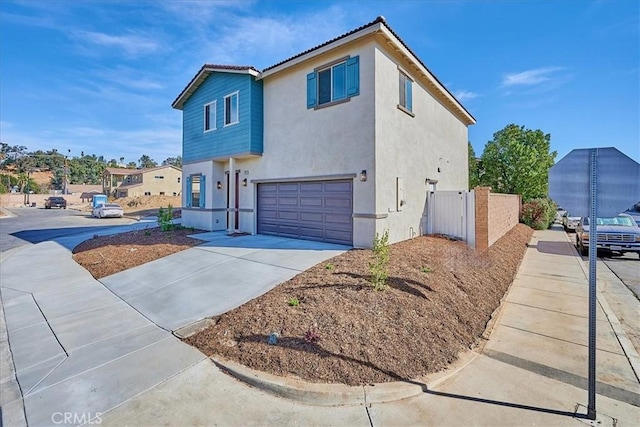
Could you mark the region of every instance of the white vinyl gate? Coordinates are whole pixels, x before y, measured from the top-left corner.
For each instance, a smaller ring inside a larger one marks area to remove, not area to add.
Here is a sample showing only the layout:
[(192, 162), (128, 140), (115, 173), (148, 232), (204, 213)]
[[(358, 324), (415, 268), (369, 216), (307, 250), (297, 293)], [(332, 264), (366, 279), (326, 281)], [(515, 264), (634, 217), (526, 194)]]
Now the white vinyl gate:
[(475, 195), (473, 191), (469, 192), (449, 191), (430, 191), (427, 197), (427, 216), (426, 220), (427, 224), (426, 230), (428, 234), (441, 234), (454, 237), (465, 241), (470, 247), (475, 247)]

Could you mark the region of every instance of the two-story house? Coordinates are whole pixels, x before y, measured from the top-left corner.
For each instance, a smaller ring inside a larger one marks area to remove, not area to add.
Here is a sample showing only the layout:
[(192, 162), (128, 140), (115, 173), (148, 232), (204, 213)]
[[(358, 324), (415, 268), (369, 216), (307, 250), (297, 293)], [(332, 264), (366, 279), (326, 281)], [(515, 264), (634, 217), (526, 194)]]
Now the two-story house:
[(476, 121), (387, 24), (381, 16), (375, 21), (260, 71), (250, 66), (204, 65), (171, 105), (183, 112), (183, 224), (206, 230), (223, 230), (267, 234), (337, 243), (359, 247), (371, 247), (376, 232), (389, 231), (390, 242), (397, 242), (424, 233), (427, 192), (431, 190), (468, 190), (467, 127)]
[(111, 168), (106, 168), (103, 174), (103, 193), (113, 198), (133, 197), (149, 195), (159, 195), (176, 196), (181, 195), (182, 189), (182, 172), (180, 168), (171, 165), (167, 165), (153, 168), (139, 169)]

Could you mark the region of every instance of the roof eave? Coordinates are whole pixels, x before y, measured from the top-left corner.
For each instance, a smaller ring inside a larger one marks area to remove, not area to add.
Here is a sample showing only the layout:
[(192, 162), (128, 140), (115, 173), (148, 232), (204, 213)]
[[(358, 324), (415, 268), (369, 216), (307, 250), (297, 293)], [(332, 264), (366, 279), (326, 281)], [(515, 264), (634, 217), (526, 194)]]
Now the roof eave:
[(296, 57), (277, 66), (264, 71), (260, 75), (257, 79), (262, 79), (269, 76), (306, 61), (314, 57), (318, 56), (354, 41), (358, 39), (374, 33), (378, 31), (383, 27), (383, 23), (376, 23), (357, 32), (346, 37), (337, 40), (332, 43), (323, 46), (317, 49), (314, 49), (303, 55)]
[(476, 120), (439, 80), (422, 63), (420, 59), (415, 56), (395, 35), (388, 27), (383, 25), (380, 31), (393, 46), (393, 48), (403, 56), (410, 60), (413, 65), (432, 86), (448, 100), (461, 115), (465, 124), (470, 125), (476, 124)]
[(207, 66), (201, 68), (198, 73), (190, 83), (182, 92), (171, 105), (175, 109), (182, 110), (184, 103), (188, 100), (207, 77), (213, 72), (240, 74), (248, 74), (258, 78), (260, 72), (250, 68), (244, 70), (217, 68), (219, 67), (205, 67)]

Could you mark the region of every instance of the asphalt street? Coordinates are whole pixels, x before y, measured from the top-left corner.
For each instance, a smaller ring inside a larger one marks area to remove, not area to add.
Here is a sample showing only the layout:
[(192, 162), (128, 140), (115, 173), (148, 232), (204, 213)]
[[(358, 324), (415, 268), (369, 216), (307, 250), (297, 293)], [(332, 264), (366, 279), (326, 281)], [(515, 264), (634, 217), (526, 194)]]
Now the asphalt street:
[(4, 217), (0, 219), (0, 253), (27, 244), (33, 244), (60, 238), (95, 231), (104, 231), (106, 227), (119, 226), (131, 224), (136, 221), (128, 218), (114, 218), (102, 219), (92, 218), (88, 212), (83, 212), (71, 209), (58, 209), (26, 208), (12, 208), (7, 210), (14, 214), (14, 217)]

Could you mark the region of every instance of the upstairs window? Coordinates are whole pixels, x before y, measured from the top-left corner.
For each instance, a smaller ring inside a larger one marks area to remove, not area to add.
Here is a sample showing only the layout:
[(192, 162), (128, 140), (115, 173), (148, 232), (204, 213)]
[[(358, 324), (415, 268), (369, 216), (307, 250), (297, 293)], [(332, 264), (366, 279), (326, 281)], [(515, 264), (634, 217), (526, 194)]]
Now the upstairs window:
[(239, 122), (238, 101), (238, 92), (233, 93), (224, 97), (224, 125), (226, 126), (234, 124)]
[(307, 74), (307, 108), (314, 108), (340, 102), (347, 102), (351, 97), (359, 95), (359, 57), (355, 56), (337, 61), (318, 68), (314, 72)]
[(398, 107), (402, 110), (408, 113), (412, 113), (412, 86), (413, 80), (401, 71), (399, 73), (399, 102)]
[(205, 132), (217, 129), (216, 128), (216, 101), (215, 101), (208, 104), (204, 105), (204, 130)]

